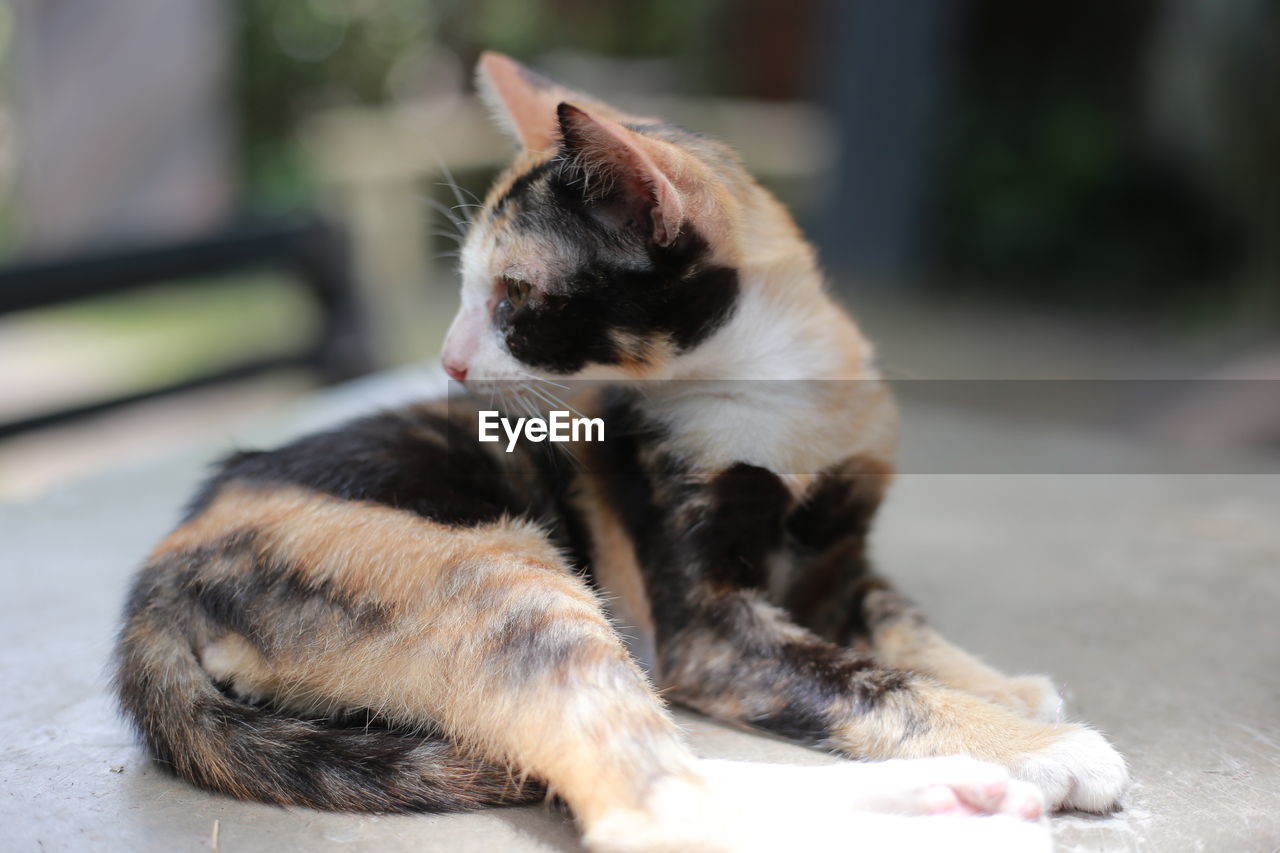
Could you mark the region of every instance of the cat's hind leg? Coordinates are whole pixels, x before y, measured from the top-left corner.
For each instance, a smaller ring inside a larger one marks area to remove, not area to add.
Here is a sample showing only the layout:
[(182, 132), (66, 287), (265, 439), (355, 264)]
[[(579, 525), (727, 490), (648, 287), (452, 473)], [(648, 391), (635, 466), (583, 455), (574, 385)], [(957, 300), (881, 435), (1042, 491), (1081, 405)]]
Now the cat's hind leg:
[[(545, 784), (587, 827), (610, 811), (642, 808), (649, 787), (658, 779), (693, 777), (693, 761), (668, 715), (603, 614), (597, 599), (535, 524), (505, 519), (470, 527), (439, 524), (410, 513), (369, 503), (346, 501), (293, 487), (239, 487), (229, 483), (204, 510), (161, 544), (143, 577), (171, 576), (168, 597), (141, 603), (126, 629), (125, 660), (142, 669), (148, 664), (144, 632), (160, 610), (186, 610), (192, 647), (209, 677), (255, 705), (246, 730), (278, 714), (304, 719), (336, 718), (361, 710), (399, 732), (434, 731), (478, 766), (506, 768), (513, 789), (526, 777)], [(325, 756), (318, 754), (294, 778), (278, 780), (276, 801), (333, 806), (328, 799), (291, 795), (324, 786)], [(142, 717), (164, 697), (149, 695), (137, 705)], [(121, 680), (140, 680), (130, 669)]]
[[(840, 830), (860, 808), (886, 806), (886, 786), (866, 782), (863, 768), (781, 768), (792, 808), (774, 810), (773, 772), (698, 761), (604, 615), (597, 599), (535, 525), (510, 519), (469, 527), (443, 526), (402, 511), (291, 488), (239, 488), (230, 483), (204, 510), (161, 544), (140, 582), (121, 643), (121, 693), (154, 747), (192, 781), (242, 796), (304, 805), (371, 810), (449, 808), (522, 799), (522, 779), (531, 779), (569, 805), (593, 849), (709, 851), (782, 849), (800, 824), (850, 850), (855, 842)], [(1025, 812), (1037, 803), (977, 765), (966, 768), (935, 768), (922, 775), (896, 773), (891, 807), (906, 812)], [(320, 722), (361, 710), (391, 730), (332, 730)]]

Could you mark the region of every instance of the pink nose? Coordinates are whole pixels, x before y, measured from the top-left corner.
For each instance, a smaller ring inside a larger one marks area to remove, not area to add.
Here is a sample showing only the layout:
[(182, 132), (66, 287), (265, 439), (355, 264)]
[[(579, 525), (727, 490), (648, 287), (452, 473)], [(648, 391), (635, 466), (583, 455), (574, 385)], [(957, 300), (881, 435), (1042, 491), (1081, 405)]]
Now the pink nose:
[(444, 368), (449, 377), (456, 381), (463, 382), (467, 378), (467, 366), (449, 362), (444, 362)]

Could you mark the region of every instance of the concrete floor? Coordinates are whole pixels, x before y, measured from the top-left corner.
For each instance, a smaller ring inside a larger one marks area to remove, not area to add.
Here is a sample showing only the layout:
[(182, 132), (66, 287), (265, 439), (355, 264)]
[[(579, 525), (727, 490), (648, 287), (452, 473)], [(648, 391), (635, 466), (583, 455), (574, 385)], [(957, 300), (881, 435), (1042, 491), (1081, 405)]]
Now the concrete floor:
[[(1057, 817), (1052, 824), (1061, 851), (1277, 851), (1280, 843), (1280, 482), (1274, 461), (1237, 460), (1216, 474), (1127, 474), (1159, 468), (1152, 450), (1111, 440), (976, 418), (946, 409), (907, 406), (909, 471), (932, 472), (963, 452), (968, 473), (914, 473), (899, 479), (873, 543), (881, 566), (917, 598), (955, 641), (1011, 672), (1048, 672), (1067, 687), (1072, 712), (1106, 730), (1130, 760), (1137, 781), (1124, 812), (1111, 818)], [(0, 698), (0, 850), (207, 850), (216, 821), (221, 851), (300, 849), (469, 851), (577, 850), (574, 832), (563, 817), (545, 808), (509, 809), (462, 816), (362, 817), (276, 809), (199, 793), (153, 768), (115, 715), (105, 692), (105, 665), (127, 579), (146, 550), (170, 527), (204, 464), (233, 445), (266, 442), (429, 389), (427, 376), (413, 372), (367, 381), (319, 399), (301, 411), (221, 443), (70, 486), (36, 503), (0, 506), (0, 554), (5, 592), (0, 598), (0, 654), (7, 685)], [(734, 732), (687, 714), (680, 716), (700, 754), (770, 761), (821, 762), (826, 756), (773, 740)], [(997, 460), (1014, 443), (1039, 464), (1033, 473), (1013, 473), (971, 460)], [(1072, 475), (1072, 470), (1110, 470), (1108, 474)], [(1075, 468), (1082, 451), (1094, 464)]]

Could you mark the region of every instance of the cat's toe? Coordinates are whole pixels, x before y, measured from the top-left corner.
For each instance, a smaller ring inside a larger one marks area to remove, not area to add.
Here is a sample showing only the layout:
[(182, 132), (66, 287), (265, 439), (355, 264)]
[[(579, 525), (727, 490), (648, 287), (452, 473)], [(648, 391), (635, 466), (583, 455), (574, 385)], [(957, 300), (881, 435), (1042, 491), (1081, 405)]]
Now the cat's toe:
[(1097, 813), (1108, 813), (1119, 807), (1121, 797), (1129, 785), (1129, 775), (1124, 759), (1099, 732), (1086, 727), (1073, 725), (1060, 727), (1058, 736), (1050, 745), (1026, 756), (1014, 769), (1015, 776), (1039, 787), (1044, 794), (1047, 805), (1052, 810), (1073, 809)]
[(1039, 818), (1044, 809), (1042, 795), (1033, 785), (1012, 779), (1005, 767), (962, 756), (901, 760), (859, 766), (863, 773), (877, 773), (873, 796), (865, 798), (861, 806), (875, 810), (905, 814), (963, 815), (1005, 814), (1031, 820)]
[(1007, 787), (1005, 795), (998, 808), (998, 813), (1005, 814), (1028, 820), (1037, 820), (1045, 813), (1045, 798), (1040, 789), (1034, 785), (1020, 780), (1012, 779)]
[(925, 791), (926, 805), (928, 800), (943, 801), (940, 791), (949, 791), (956, 803), (956, 809), (926, 807), (927, 813), (963, 813), (982, 814), (998, 812), (1007, 794), (1010, 781), (1009, 773), (1003, 767), (975, 760), (962, 758), (945, 758), (925, 761), (922, 771), (934, 782), (933, 788)]
[(1060, 693), (1050, 678), (1043, 675), (1030, 675), (1011, 679), (1011, 690), (1022, 710), (1023, 715), (1030, 719), (1045, 722), (1060, 722), (1063, 718), (1065, 705)]
[(1065, 707), (1062, 697), (1050, 678), (1043, 675), (1029, 675), (1002, 679), (996, 684), (973, 690), (974, 693), (1012, 711), (1023, 718), (1043, 722), (1061, 722)]
[(1007, 777), (999, 779), (976, 779), (952, 783), (951, 790), (960, 798), (961, 806), (957, 813), (984, 814), (1003, 814), (1027, 820), (1038, 820), (1044, 813), (1044, 796), (1037, 787), (1029, 783)]

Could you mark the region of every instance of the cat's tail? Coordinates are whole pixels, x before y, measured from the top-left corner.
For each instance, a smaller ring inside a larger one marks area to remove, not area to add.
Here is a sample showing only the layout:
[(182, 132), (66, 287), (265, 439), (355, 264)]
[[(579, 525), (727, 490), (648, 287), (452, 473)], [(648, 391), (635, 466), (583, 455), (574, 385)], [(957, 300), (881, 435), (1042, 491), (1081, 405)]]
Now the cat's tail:
[(471, 757), (438, 735), (292, 718), (236, 699), (220, 690), (195, 657), (191, 620), (200, 620), (144, 572), (135, 583), (116, 650), (115, 688), (122, 707), (158, 761), (197, 786), (243, 799), (332, 810), (381, 813), (418, 811), (445, 812), (533, 801), (544, 795), (539, 785), (514, 780), (510, 771)]

